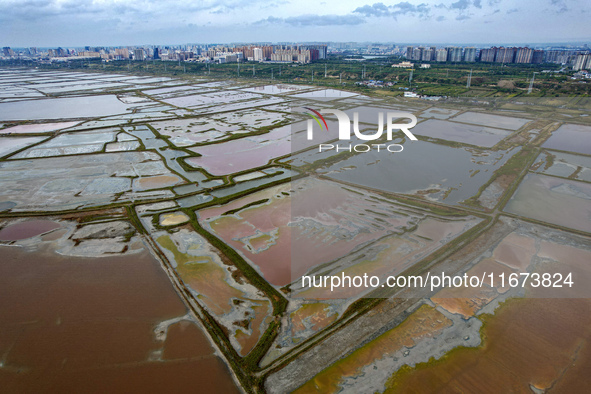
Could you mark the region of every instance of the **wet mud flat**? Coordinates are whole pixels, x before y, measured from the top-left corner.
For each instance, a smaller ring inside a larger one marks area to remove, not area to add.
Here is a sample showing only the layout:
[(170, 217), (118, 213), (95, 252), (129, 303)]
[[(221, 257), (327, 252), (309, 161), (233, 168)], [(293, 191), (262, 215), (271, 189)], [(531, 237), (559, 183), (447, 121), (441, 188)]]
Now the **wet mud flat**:
[(484, 346), (477, 348), (461, 348), (449, 355), (444, 361), (420, 366), (416, 369), (394, 375), (385, 393), (406, 392), (436, 393), (445, 388), (459, 392), (542, 392), (557, 393), (562, 392), (579, 393), (586, 392), (591, 383), (589, 354), (591, 304), (590, 299), (516, 299), (508, 301), (493, 317), (489, 315), (482, 332), (485, 339)]
[(2, 257), (0, 264), (0, 386), (3, 392), (109, 392), (199, 390), (203, 392), (238, 392), (229, 371), (194, 321), (154, 257), (144, 249), (137, 253), (96, 258), (65, 256), (55, 253), (55, 232), (32, 240), (21, 241), (21, 246), (0, 246)]

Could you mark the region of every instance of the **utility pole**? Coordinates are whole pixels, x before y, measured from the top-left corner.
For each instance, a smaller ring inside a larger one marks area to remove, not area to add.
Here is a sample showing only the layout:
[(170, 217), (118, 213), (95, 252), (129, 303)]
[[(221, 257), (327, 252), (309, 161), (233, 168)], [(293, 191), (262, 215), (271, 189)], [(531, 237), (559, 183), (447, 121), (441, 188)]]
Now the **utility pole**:
[(282, 73), (281, 64), (280, 66), (280, 71), (279, 69), (280, 73), (279, 74), (281, 78)]
[(470, 72), (467, 82), (466, 88), (469, 89), (471, 84), (472, 70), (471, 68)]
[(252, 69), (253, 73), (253, 79), (255, 76), (255, 66), (253, 63), (253, 71)]
[(314, 72), (312, 69), (312, 84), (314, 81)]
[(324, 78), (327, 78), (327, 63), (325, 63), (325, 69)]
[(273, 73), (274, 69), (271, 69), (272, 79), (273, 81), (274, 77), (274, 74)]
[(240, 77), (240, 63), (238, 60), (237, 65), (237, 69), (238, 77)]
[(409, 77), (409, 87), (413, 86), (412, 85), (412, 81), (414, 69), (415, 68), (411, 69), (411, 71)]
[(531, 94), (532, 91), (535, 78), (535, 74), (537, 74), (537, 72), (533, 72), (532, 78), (529, 85), (528, 92), (527, 94)]
[(342, 84), (342, 71), (339, 76), (339, 83)]
[(366, 65), (363, 66), (363, 70), (362, 79), (366, 80), (365, 79), (366, 71)]

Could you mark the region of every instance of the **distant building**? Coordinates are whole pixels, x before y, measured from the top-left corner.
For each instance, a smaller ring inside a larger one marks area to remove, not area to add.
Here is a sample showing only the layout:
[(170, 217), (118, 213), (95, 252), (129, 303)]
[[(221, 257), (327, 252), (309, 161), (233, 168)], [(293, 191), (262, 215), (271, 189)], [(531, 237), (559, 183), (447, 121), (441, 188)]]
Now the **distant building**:
[(144, 51), (144, 50), (140, 48), (141, 49), (134, 49), (133, 52), (133, 56), (134, 60), (141, 61), (143, 61), (145, 56)]
[(155, 60), (160, 59), (159, 54), (159, 48), (155, 47), (153, 50), (153, 59)]
[(588, 54), (581, 54), (577, 55), (574, 61), (573, 68), (574, 71), (577, 71), (591, 68), (591, 54), (586, 53)]
[(439, 62), (446, 62), (448, 54), (447, 55), (447, 50), (443, 48), (436, 50), (436, 61)]
[(421, 55), (421, 61), (431, 61), (434, 59), (435, 53), (432, 48), (428, 48), (424, 49)]
[(234, 62), (234, 63), (238, 61), (238, 54), (236, 53), (222, 52), (218, 52), (214, 57), (214, 61), (218, 63), (230, 63)]
[(414, 48), (411, 46), (407, 46), (406, 51), (406, 58), (410, 60), (411, 58), (412, 60)]
[(496, 57), (496, 53), (498, 48), (494, 47), (490, 48), (480, 50), (480, 61), (483, 62), (494, 62)]
[(534, 50), (534, 52), (532, 58), (532, 63), (535, 64), (540, 64), (544, 62), (544, 51), (542, 50)]
[(417, 61), (421, 61), (422, 57), (423, 47), (418, 47), (420, 48), (414, 48), (413, 50), (413, 54), (411, 60)]
[(129, 51), (127, 48), (116, 48), (115, 51), (115, 56), (114, 56), (116, 60), (125, 60), (129, 59), (130, 56)]
[(497, 63), (513, 63), (515, 58), (516, 48), (510, 47), (511, 48), (502, 47), (498, 48), (495, 59), (496, 64)]
[(256, 61), (260, 62), (264, 60), (263, 53), (262, 49), (257, 47), (258, 48), (254, 48), (253, 53), (254, 61)]
[(447, 61), (454, 62), (461, 62), (462, 60), (462, 48), (460, 47), (448, 47), (446, 48), (448, 53)]
[(410, 61), (406, 61), (398, 64), (394, 64), (390, 67), (397, 68), (411, 68), (413, 67), (413, 63), (409, 62)]
[[(305, 49), (312, 51), (317, 51), (317, 59), (327, 59), (327, 45), (307, 45), (306, 44)], [(316, 60), (316, 59), (312, 59), (312, 60)]]
[(78, 53), (78, 57), (94, 58), (98, 58), (102, 56), (101, 55), (99, 52), (91, 51), (81, 51), (79, 52)]
[(468, 47), (464, 48), (464, 61), (467, 62), (475, 62), (476, 60), (476, 48), (474, 47)]
[(533, 49), (525, 47), (521, 47), (523, 48), (518, 48), (515, 55), (515, 63), (523, 64), (527, 64), (532, 63), (533, 56), (534, 52)]

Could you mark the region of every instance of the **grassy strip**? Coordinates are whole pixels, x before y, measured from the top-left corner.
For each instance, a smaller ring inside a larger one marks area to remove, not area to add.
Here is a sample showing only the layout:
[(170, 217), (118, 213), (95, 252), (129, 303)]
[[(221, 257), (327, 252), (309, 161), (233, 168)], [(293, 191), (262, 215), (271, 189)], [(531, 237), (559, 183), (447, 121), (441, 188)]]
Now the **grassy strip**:
[(218, 347), (224, 354), (226, 359), (232, 368), (245, 391), (252, 394), (256, 391), (252, 388), (254, 385), (249, 371), (243, 368), (240, 357), (235, 350), (228, 339), (223, 329), (219, 326), (217, 322), (195, 299), (189, 289), (184, 286), (183, 282), (164, 254), (153, 240), (149, 236), (146, 237), (152, 248), (166, 267), (167, 275), (174, 275), (176, 281), (172, 280), (173, 284), (181, 294), (189, 308), (193, 310), (194, 314), (198, 317), (200, 321), (207, 330), (211, 337)]
[(253, 206), (260, 205), (267, 203), (270, 199), (262, 199), (250, 203), (243, 206), (239, 208), (233, 209), (222, 213), (222, 215), (232, 215), (242, 210)]
[(475, 195), (463, 201), (462, 204), (478, 209), (483, 209), (479, 201), (479, 199), (485, 189), (500, 177), (504, 175), (513, 178), (511, 180), (512, 184), (514, 181), (524, 169), (531, 165), (539, 153), (539, 149), (531, 145), (526, 145), (521, 150), (521, 151), (512, 156), (505, 164), (494, 172), (492, 177), (484, 184), (479, 189)]
[(386, 199), (375, 198), (376, 200), (388, 203), (395, 201), (418, 208), (429, 211), (429, 212), (440, 216), (449, 217), (463, 217), (469, 214), (480, 216), (472, 212), (469, 213), (461, 209), (445, 205), (441, 205), (414, 197), (410, 197), (402, 195), (393, 195), (382, 192), (378, 192), (378, 194)]
[(201, 226), (198, 221), (196, 214), (192, 209), (184, 208), (181, 210), (188, 215), (191, 223), (195, 229), (195, 231), (205, 238), (209, 242), (217, 248), (233, 262), (248, 279), (254, 285), (263, 291), (271, 301), (273, 305), (273, 315), (280, 315), (286, 310), (287, 304), (287, 300), (272, 286), (253, 268), (249, 265), (239, 253)]
[(259, 370), (258, 363), (268, 351), (279, 332), (280, 324), (277, 320), (286, 310), (288, 302), (282, 295), (263, 278), (259, 274), (256, 270), (249, 265), (239, 253), (199, 225), (195, 212), (186, 208), (182, 210), (190, 217), (190, 221), (196, 232), (206, 239), (210, 243), (223, 253), (226, 257), (230, 259), (233, 263), (249, 281), (253, 285), (264, 292), (273, 304), (273, 313), (276, 317), (275, 321), (271, 323), (257, 344), (241, 362), (241, 367), (249, 371), (254, 371)]

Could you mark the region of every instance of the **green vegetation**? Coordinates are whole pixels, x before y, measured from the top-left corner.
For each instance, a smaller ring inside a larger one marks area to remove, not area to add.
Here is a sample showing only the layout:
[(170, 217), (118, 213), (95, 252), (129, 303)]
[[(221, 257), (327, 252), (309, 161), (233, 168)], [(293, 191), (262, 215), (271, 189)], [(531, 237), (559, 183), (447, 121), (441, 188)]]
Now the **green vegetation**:
[(270, 199), (262, 199), (250, 203), (243, 206), (239, 208), (233, 209), (222, 213), (222, 215), (232, 215), (244, 209), (255, 206), (260, 205), (267, 203)]
[[(329, 55), (328, 59), (309, 64), (243, 63), (228, 63), (224, 64), (188, 62), (158, 61), (113, 61), (103, 64), (100, 59), (90, 60), (80, 60), (72, 59), (64, 64), (57, 63), (47, 64), (34, 63), (21, 60), (7, 60), (0, 62), (0, 66), (33, 66), (42, 69), (78, 69), (117, 73), (128, 73), (151, 75), (169, 75), (181, 79), (195, 75), (218, 79), (238, 79), (248, 81), (288, 82), (330, 87), (342, 87), (365, 94), (373, 94), (391, 96), (400, 96), (404, 90), (411, 89), (421, 94), (457, 97), (468, 96), (475, 97), (519, 97), (526, 95), (533, 72), (537, 72), (532, 93), (527, 96), (542, 97), (572, 95), (589, 97), (591, 93), (591, 84), (581, 84), (568, 78), (572, 72), (560, 71), (562, 65), (554, 64), (510, 64), (488, 63), (430, 63), (430, 68), (421, 68), (417, 66), (413, 69), (390, 67), (405, 59), (393, 56), (386, 56), (360, 61), (347, 61), (344, 55)], [(372, 88), (355, 83), (361, 81), (365, 68), (365, 80), (379, 80), (392, 83), (392, 87)], [(465, 86), (472, 71), (471, 86), (468, 90)]]

